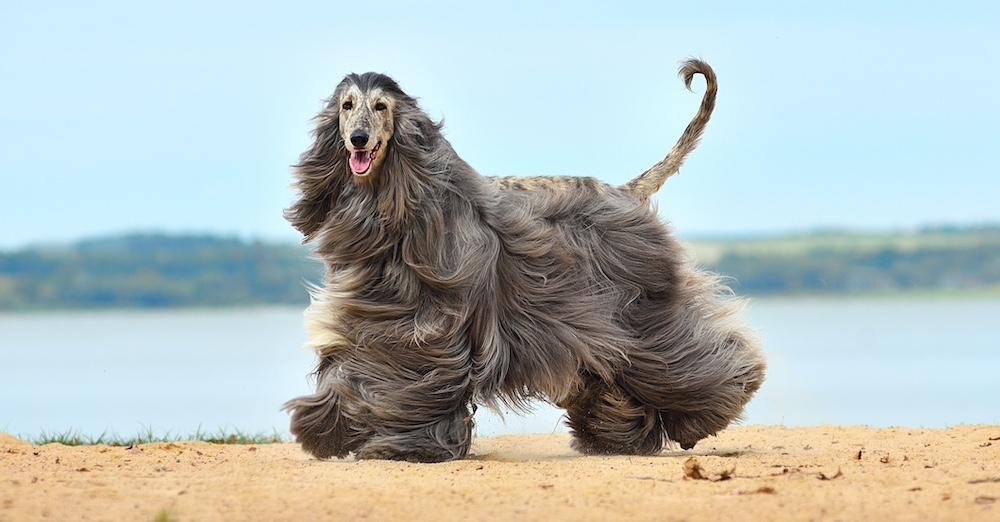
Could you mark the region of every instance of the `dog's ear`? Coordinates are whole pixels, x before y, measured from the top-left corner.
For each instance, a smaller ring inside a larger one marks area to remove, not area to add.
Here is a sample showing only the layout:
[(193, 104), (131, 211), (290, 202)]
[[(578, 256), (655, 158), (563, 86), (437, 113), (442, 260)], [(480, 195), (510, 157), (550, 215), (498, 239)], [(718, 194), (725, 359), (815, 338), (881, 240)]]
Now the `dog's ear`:
[(391, 140), (392, 145), (390, 154), (409, 156), (411, 162), (415, 159), (431, 151), (436, 141), (440, 139), (443, 122), (435, 123), (418, 107), (415, 100), (405, 96), (400, 102), (396, 110), (395, 117), (394, 131)]
[(400, 92), (397, 106), (394, 112), (394, 126), (380, 177), (379, 211), (381, 215), (390, 226), (403, 226), (416, 215), (417, 208), (428, 196), (430, 178), (441, 170), (440, 159), (434, 155), (434, 147), (441, 138), (440, 129), (420, 110), (415, 101)]
[(314, 134), (314, 141), (310, 148), (302, 154), (298, 164), (294, 166), (295, 187), (299, 193), (299, 199), (291, 206), (284, 211), (284, 218), (305, 236), (304, 242), (311, 240), (325, 222), (344, 179), (347, 168), (347, 151), (340, 133), (338, 106), (332, 101), (322, 113), (316, 117), (317, 124)]

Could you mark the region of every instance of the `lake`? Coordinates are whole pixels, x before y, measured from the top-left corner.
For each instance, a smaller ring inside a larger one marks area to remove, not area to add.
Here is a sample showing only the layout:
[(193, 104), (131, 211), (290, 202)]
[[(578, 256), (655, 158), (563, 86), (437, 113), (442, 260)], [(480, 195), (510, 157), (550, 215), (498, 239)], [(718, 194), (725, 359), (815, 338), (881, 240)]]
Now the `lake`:
[[(83, 434), (117, 433), (125, 436), (149, 429), (161, 434), (189, 434), (200, 428), (211, 433), (221, 428), (287, 434), (288, 417), (279, 408), (286, 399), (309, 392), (308, 374), (313, 366), (313, 354), (306, 349), (301, 309), (282, 308), (72, 312), (0, 315), (0, 431), (27, 436), (72, 429)], [(746, 412), (746, 424), (814, 425), (831, 423), (935, 427), (963, 423), (1000, 423), (1000, 329), (1000, 299), (937, 299), (931, 298), (837, 299), (754, 299), (748, 310), (748, 321), (761, 333), (769, 359), (768, 379)], [(564, 432), (560, 410), (541, 404), (532, 415), (499, 417), (481, 409), (477, 417), (477, 434)]]

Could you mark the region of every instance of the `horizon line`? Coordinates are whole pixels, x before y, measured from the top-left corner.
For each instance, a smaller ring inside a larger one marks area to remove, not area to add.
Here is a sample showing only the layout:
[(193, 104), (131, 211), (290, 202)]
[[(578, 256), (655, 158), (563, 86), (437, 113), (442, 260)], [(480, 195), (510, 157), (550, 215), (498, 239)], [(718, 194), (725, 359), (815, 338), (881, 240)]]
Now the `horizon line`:
[[(795, 228), (739, 231), (716, 231), (674, 232), (680, 239), (690, 241), (729, 241), (763, 239), (783, 237), (833, 235), (840, 234), (873, 235), (908, 235), (926, 233), (944, 233), (951, 232), (1000, 229), (1000, 220), (969, 222), (929, 222), (915, 226), (865, 227), (845, 225), (823, 225)], [(134, 237), (193, 238), (208, 238), (234, 240), (246, 243), (260, 243), (280, 245), (302, 245), (301, 239), (297, 241), (292, 231), (285, 237), (277, 237), (258, 234), (242, 234), (234, 232), (203, 230), (174, 230), (159, 228), (134, 228), (83, 235), (72, 239), (32, 240), (14, 245), (0, 246), (0, 254), (40, 248), (66, 248), (88, 242)]]

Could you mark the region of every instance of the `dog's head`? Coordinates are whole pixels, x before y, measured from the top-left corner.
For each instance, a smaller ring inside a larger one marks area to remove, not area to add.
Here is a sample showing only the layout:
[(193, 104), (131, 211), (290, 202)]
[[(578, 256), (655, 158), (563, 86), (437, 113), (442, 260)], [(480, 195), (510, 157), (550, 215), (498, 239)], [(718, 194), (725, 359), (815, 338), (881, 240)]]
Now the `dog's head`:
[(394, 132), (394, 108), (398, 105), (401, 92), (395, 82), (383, 75), (369, 73), (360, 76), (351, 74), (344, 79), (330, 103), (338, 106), (338, 117), (341, 139), (345, 146), (349, 169), (354, 176), (360, 179), (376, 175), (385, 158), (387, 149)]
[(395, 81), (386, 75), (370, 72), (362, 74), (349, 74), (340, 83), (317, 118), (313, 145), (301, 156), (299, 164), (295, 166), (296, 186), (301, 194), (300, 199), (284, 213), (286, 217), (309, 240), (320, 229), (331, 209), (335, 195), (353, 183), (386, 194), (406, 194), (406, 185), (414, 183), (421, 156), (429, 152), (440, 130), (419, 108), (416, 100), (404, 93)]

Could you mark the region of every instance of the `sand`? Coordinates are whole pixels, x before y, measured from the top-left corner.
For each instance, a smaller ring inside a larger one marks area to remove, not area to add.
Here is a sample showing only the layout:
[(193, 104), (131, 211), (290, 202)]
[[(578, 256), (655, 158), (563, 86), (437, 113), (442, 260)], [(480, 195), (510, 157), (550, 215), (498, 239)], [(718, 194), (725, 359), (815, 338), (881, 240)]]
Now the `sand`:
[(469, 460), (428, 465), (381, 461), (315, 461), (293, 444), (225, 446), (202, 443), (157, 443), (129, 448), (100, 446), (70, 447), (55, 444), (36, 446), (0, 434), (0, 521), (53, 520), (175, 520), (548, 520), (741, 520), (764, 519), (803, 520), (1000, 520), (1000, 426), (964, 426), (941, 430), (831, 426), (798, 428), (739, 427), (702, 442), (692, 451), (667, 451), (656, 457), (583, 457), (570, 451), (567, 435), (529, 435), (477, 439)]

